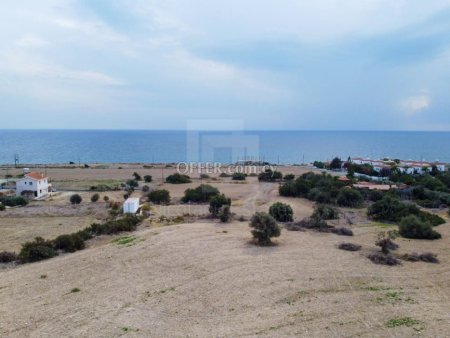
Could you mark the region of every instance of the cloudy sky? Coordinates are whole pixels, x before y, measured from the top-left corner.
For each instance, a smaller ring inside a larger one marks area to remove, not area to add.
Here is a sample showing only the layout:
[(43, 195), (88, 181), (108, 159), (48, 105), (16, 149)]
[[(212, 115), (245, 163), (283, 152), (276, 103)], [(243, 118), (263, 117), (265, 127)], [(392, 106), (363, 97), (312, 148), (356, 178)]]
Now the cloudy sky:
[(242, 119), (247, 129), (377, 130), (450, 130), (450, 0), (281, 0), (277, 1), (255, 0), (160, 0), (4, 0), (0, 4), (0, 128), (183, 129), (191, 119)]

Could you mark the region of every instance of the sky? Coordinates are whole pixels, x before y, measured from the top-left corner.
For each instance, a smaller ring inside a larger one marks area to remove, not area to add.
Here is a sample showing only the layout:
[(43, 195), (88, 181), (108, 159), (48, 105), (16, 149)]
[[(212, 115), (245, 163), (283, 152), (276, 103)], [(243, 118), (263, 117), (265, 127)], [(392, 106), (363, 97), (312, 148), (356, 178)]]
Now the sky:
[(240, 120), (248, 129), (271, 130), (409, 130), (450, 131), (450, 0), (281, 0), (277, 1), (257, 0), (164, 0), (5, 0), (0, 3), (0, 129), (182, 129), (195, 120)]

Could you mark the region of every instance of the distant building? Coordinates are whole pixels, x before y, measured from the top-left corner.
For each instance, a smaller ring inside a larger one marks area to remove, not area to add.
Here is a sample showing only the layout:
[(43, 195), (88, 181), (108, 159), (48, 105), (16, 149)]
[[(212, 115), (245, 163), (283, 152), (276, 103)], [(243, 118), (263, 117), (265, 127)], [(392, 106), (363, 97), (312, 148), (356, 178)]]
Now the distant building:
[(49, 184), (47, 176), (41, 173), (37, 172), (30, 172), (25, 174), (23, 178), (17, 181), (16, 182), (16, 196), (23, 196), (36, 199), (44, 197), (51, 193), (51, 184)]
[(397, 168), (400, 172), (408, 174), (423, 174), (431, 171), (434, 166), (438, 171), (445, 172), (447, 163), (437, 162), (414, 161), (410, 160), (392, 160), (388, 159), (382, 160), (375, 160), (357, 157), (351, 160), (353, 163), (362, 165), (365, 164), (371, 165), (375, 171), (380, 172), (384, 169), (390, 169)]
[(139, 208), (140, 202), (139, 198), (129, 198), (124, 202), (123, 207), (123, 213), (134, 214), (136, 214)]

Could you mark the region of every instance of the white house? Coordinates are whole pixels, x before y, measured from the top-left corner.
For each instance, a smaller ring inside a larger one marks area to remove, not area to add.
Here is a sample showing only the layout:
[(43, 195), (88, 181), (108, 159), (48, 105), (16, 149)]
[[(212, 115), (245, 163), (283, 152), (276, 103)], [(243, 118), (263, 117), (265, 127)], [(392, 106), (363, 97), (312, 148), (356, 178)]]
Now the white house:
[(124, 202), (123, 207), (123, 213), (135, 214), (138, 210), (139, 208), (140, 202), (139, 198), (129, 198)]
[(25, 174), (23, 178), (17, 181), (16, 182), (16, 196), (27, 196), (35, 198), (39, 198), (43, 197), (47, 195), (51, 192), (51, 186), (48, 181), (48, 177), (42, 173), (36, 172), (30, 172)]

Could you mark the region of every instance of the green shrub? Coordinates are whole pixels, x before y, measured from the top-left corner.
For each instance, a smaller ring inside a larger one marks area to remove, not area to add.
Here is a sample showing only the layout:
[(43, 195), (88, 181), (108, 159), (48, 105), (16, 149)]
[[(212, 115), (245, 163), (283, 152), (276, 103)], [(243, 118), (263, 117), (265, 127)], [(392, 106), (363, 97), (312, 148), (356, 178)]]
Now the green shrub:
[(149, 183), (152, 182), (152, 176), (150, 175), (145, 175), (144, 177), (144, 181), (145, 183)]
[(134, 189), (134, 188), (138, 187), (139, 184), (137, 180), (133, 179), (129, 179), (131, 180), (127, 180), (126, 183), (127, 186)]
[(225, 205), (221, 207), (219, 211), (219, 217), (220, 221), (224, 223), (229, 222), (231, 218), (231, 214), (230, 207), (229, 205)]
[(111, 234), (119, 233), (120, 232), (127, 231), (127, 232), (136, 230), (137, 226), (140, 221), (138, 217), (132, 215), (128, 215), (121, 219), (109, 221), (105, 223), (101, 224), (95, 223), (91, 224), (91, 230), (94, 235)]
[(224, 172), (220, 173), (219, 177), (230, 177), (230, 175)]
[(21, 196), (0, 196), (0, 203), (4, 205), (3, 206), (15, 207), (16, 206), (24, 206), (28, 204), (28, 200)]
[(134, 171), (133, 176), (136, 181), (141, 181), (142, 179), (140, 175), (136, 172), (135, 173)]
[(171, 199), (169, 191), (164, 189), (160, 189), (162, 190), (155, 190), (149, 193), (147, 196), (149, 200), (150, 201), (155, 204), (169, 204)]
[(272, 182), (280, 180), (283, 178), (282, 173), (278, 171), (274, 171), (270, 169), (266, 169), (265, 171), (260, 173), (258, 176), (258, 180), (261, 181)]
[(209, 202), (210, 206), (209, 207), (209, 211), (213, 217), (218, 217), (220, 213), (222, 207), (226, 205), (229, 206), (231, 205), (231, 199), (226, 197), (224, 194), (212, 196)]
[(109, 201), (109, 197), (108, 196), (104, 196), (103, 199), (106, 203), (107, 202)]
[(429, 222), (421, 220), (421, 219), (414, 215), (410, 215), (403, 218), (400, 222), (399, 228), (399, 232), (402, 237), (414, 239), (430, 239), (432, 240), (441, 238), (441, 236), (438, 232), (434, 231), (432, 226)]
[(6, 208), (3, 204), (0, 204), (0, 211), (4, 211)]
[(95, 203), (96, 202), (98, 201), (100, 196), (99, 195), (97, 192), (96, 194), (92, 195), (91, 200), (91, 201)]
[(147, 193), (150, 191), (150, 187), (148, 185), (144, 185), (142, 188), (142, 192)]
[(246, 180), (246, 174), (239, 172), (234, 172), (232, 176), (232, 180), (237, 180), (241, 181)]
[(363, 201), (363, 198), (360, 192), (354, 189), (346, 187), (345, 187), (340, 190), (338, 195), (337, 198), (337, 203), (339, 206), (348, 207), (360, 207)]
[(337, 209), (329, 205), (319, 204), (317, 204), (314, 209), (313, 217), (318, 217), (325, 220), (329, 220), (338, 219), (339, 217), (339, 213)]
[(291, 181), (295, 179), (295, 175), (293, 174), (288, 174), (284, 175), (284, 180), (287, 181)]
[(185, 203), (190, 202), (207, 202), (213, 197), (219, 195), (219, 190), (211, 185), (203, 184), (194, 189), (187, 189), (181, 201)]
[(269, 214), (276, 220), (280, 222), (292, 222), (293, 220), (293, 211), (291, 206), (280, 202), (275, 202), (269, 209)]
[(271, 237), (279, 237), (281, 233), (281, 230), (276, 221), (272, 216), (266, 213), (262, 212), (257, 212), (251, 218), (249, 226), (254, 229), (251, 232), (253, 236), (257, 241), (261, 245), (271, 245)]
[(82, 197), (78, 194), (73, 194), (72, 196), (71, 194), (70, 200), (71, 204), (80, 204), (82, 201)]
[(176, 184), (183, 184), (190, 183), (192, 182), (189, 176), (177, 173), (167, 176), (166, 181), (167, 183)]
[(60, 235), (53, 240), (55, 250), (61, 250), (65, 252), (73, 252), (84, 249), (85, 245), (83, 237), (79, 234), (76, 233), (72, 234)]
[(200, 173), (200, 178), (203, 179), (208, 179), (211, 177), (207, 174), (203, 173), (201, 175)]
[(374, 202), (378, 201), (382, 199), (384, 195), (382, 191), (378, 190), (371, 190), (368, 195), (368, 199), (373, 202)]
[(40, 237), (36, 237), (34, 241), (23, 244), (20, 252), (18, 258), (22, 263), (33, 262), (39, 261), (51, 258), (57, 256), (57, 252), (53, 249), (53, 244), (51, 241), (47, 241)]

